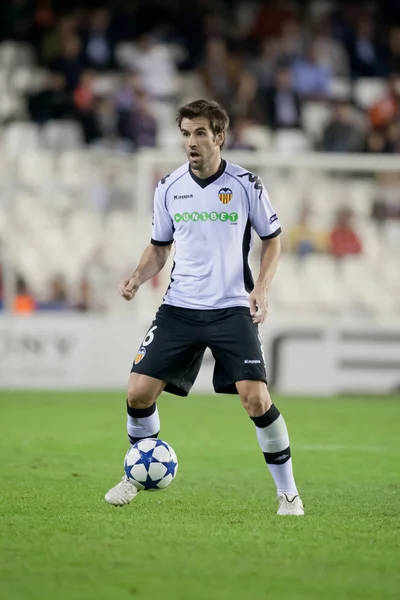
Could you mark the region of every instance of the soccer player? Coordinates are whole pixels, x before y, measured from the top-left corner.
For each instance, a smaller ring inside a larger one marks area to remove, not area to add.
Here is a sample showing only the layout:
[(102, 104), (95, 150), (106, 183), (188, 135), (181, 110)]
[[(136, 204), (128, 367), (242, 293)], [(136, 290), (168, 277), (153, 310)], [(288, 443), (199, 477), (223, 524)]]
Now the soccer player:
[[(199, 372), (206, 346), (210, 349), (215, 359), (213, 385), (216, 393), (238, 393), (246, 411), (254, 423), (259, 444), (277, 488), (278, 515), (304, 515), (304, 510), (294, 479), (288, 433), (285, 421), (269, 396), (262, 344), (257, 325), (263, 323), (267, 313), (267, 294), (277, 267), (280, 253), (280, 224), (261, 181), (257, 176), (221, 157), (229, 121), (228, 115), (217, 102), (198, 100), (179, 108), (177, 119), (189, 161), (159, 181), (155, 189), (152, 238), (132, 275), (120, 284), (119, 291), (124, 300), (132, 300), (142, 285), (163, 269), (174, 243), (175, 251), (170, 283), (153, 322), (136, 354), (129, 379), (127, 398), (127, 429), (131, 445), (144, 438), (159, 436), (160, 424), (156, 401), (163, 390), (182, 396), (187, 396)], [(118, 506), (131, 502), (139, 492), (125, 475), (105, 496), (106, 502)], [(260, 272), (254, 284), (248, 260), (254, 230), (262, 240)]]

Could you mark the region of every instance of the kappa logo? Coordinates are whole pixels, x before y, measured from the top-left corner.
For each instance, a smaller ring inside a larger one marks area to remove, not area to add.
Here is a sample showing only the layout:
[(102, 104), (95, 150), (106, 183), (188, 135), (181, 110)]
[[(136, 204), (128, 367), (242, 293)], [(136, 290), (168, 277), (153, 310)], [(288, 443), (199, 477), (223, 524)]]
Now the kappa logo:
[(257, 359), (252, 360), (246, 359), (244, 360), (244, 364), (261, 364), (261, 360)]
[(146, 354), (146, 350), (143, 346), (141, 347), (140, 347), (135, 357), (134, 363), (136, 365), (142, 361)]
[(225, 205), (229, 203), (233, 197), (233, 193), (231, 189), (229, 188), (221, 188), (218, 193), (219, 200)]
[(174, 199), (184, 199), (193, 198), (193, 194), (186, 194), (182, 195), (174, 195)]

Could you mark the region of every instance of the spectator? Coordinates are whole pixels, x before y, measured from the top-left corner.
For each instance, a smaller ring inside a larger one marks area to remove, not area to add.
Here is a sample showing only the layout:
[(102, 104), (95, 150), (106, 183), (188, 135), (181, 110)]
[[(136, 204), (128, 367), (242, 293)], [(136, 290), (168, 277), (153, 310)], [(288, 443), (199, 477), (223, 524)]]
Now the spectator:
[(228, 107), (232, 98), (234, 86), (234, 76), (236, 72), (236, 66), (234, 61), (229, 54), (225, 40), (219, 37), (214, 37), (207, 40), (205, 47), (205, 51), (204, 58), (200, 66), (199, 71), (204, 86), (209, 96)]
[(82, 45), (81, 41), (77, 35), (71, 35), (62, 42), (61, 54), (54, 62), (52, 67), (54, 71), (62, 72), (66, 79), (67, 90), (72, 91), (77, 87), (81, 73), (86, 66), (86, 62), (82, 55)]
[(115, 107), (114, 99), (112, 97), (102, 96), (95, 99), (93, 106), (93, 117), (92, 124), (93, 128), (92, 133), (93, 135), (91, 141), (100, 144), (103, 140), (107, 146), (110, 142), (114, 145), (120, 137), (120, 133), (118, 116)]
[(330, 252), (337, 258), (341, 258), (348, 255), (357, 255), (361, 254), (363, 250), (360, 238), (359, 237), (353, 228), (351, 223), (352, 217), (352, 212), (348, 209), (341, 209), (338, 214), (336, 222), (330, 234)]
[(87, 278), (83, 278), (80, 282), (79, 287), (79, 298), (75, 305), (74, 304), (74, 309), (80, 312), (86, 312), (92, 308), (92, 292), (90, 283)]
[(137, 95), (138, 93), (142, 92), (141, 78), (139, 74), (135, 72), (125, 72), (123, 78), (122, 84), (118, 88), (115, 93), (115, 105), (119, 114), (126, 114), (131, 112), (135, 106)]
[(33, 313), (36, 309), (36, 303), (33, 295), (29, 288), (25, 278), (19, 275), (16, 282), (16, 291), (13, 303), (12, 309), (14, 313), (21, 314), (28, 314)]
[(267, 120), (270, 127), (274, 129), (281, 128), (296, 128), (300, 127), (301, 121), (301, 104), (299, 96), (294, 90), (292, 72), (288, 65), (283, 65), (278, 68), (275, 77), (275, 85), (266, 93), (266, 104)]
[(329, 248), (329, 240), (327, 232), (316, 228), (311, 225), (310, 222), (311, 211), (309, 205), (304, 205), (300, 211), (298, 223), (289, 230), (289, 247), (291, 251), (301, 258), (311, 253), (326, 252)]
[(387, 139), (388, 151), (392, 153), (400, 153), (400, 120), (398, 121), (394, 121), (389, 124), (387, 128), (386, 135)]
[(85, 55), (88, 65), (94, 69), (103, 70), (111, 68), (113, 64), (113, 51), (110, 33), (110, 18), (108, 10), (103, 7), (94, 11), (91, 15), (89, 29), (87, 35), (85, 51)]
[(384, 59), (384, 54), (383, 49), (377, 41), (376, 28), (375, 24), (371, 18), (367, 17), (359, 20), (356, 24), (355, 34), (349, 45), (349, 52), (350, 56), (351, 70), (353, 77), (381, 77), (387, 75), (388, 68)]
[(272, 87), (274, 82), (274, 77), (278, 64), (281, 59), (281, 51), (280, 40), (277, 38), (265, 38), (261, 44), (261, 50), (258, 56), (248, 64), (248, 70), (256, 77), (259, 89), (263, 92), (264, 90)]
[(328, 68), (334, 76), (341, 77), (349, 77), (349, 61), (345, 46), (339, 41), (334, 38), (332, 26), (328, 19), (325, 19), (318, 25), (315, 40), (315, 49), (316, 53), (319, 58), (320, 64)]
[(71, 93), (66, 90), (66, 81), (63, 74), (55, 72), (50, 72), (47, 77), (44, 89), (38, 92), (29, 95), (27, 101), (30, 118), (37, 123), (42, 124), (49, 120), (60, 119), (68, 119), (77, 117), (74, 108)]
[(344, 100), (335, 102), (331, 119), (325, 127), (322, 138), (321, 149), (327, 152), (361, 152), (365, 147), (365, 135), (360, 125), (356, 121), (354, 117), (354, 112), (351, 105), (348, 101)]
[(265, 123), (266, 119), (266, 115), (261, 100), (258, 90), (256, 78), (250, 73), (244, 70), (237, 73), (237, 77), (234, 86), (233, 96), (230, 103), (230, 112), (233, 118), (239, 118), (241, 117), (250, 119), (259, 123)]
[(389, 49), (390, 53), (389, 64), (390, 73), (395, 73), (400, 74), (400, 25), (395, 25), (397, 26), (391, 28), (389, 34)]
[(247, 130), (251, 122), (250, 120), (245, 117), (240, 117), (235, 119), (230, 127), (229, 131), (228, 142), (228, 148), (231, 150), (242, 150), (253, 151), (257, 149), (251, 144), (251, 140), (247, 135)]
[(389, 151), (389, 147), (385, 137), (384, 132), (378, 129), (373, 129), (368, 132), (366, 143), (366, 153), (384, 153)]
[(286, 22), (294, 17), (297, 12), (293, 3), (286, 0), (272, 0), (272, 2), (262, 4), (257, 15), (252, 34), (256, 39), (264, 39), (270, 37), (280, 37)]
[(387, 126), (394, 118), (400, 119), (400, 73), (398, 74), (394, 74), (389, 78), (388, 85), (388, 93), (381, 99), (372, 106), (369, 112), (369, 119), (373, 127), (378, 128), (382, 128)]
[(301, 22), (297, 19), (292, 18), (285, 21), (282, 28), (282, 33), (279, 40), (280, 54), (282, 59), (293, 61), (301, 58), (304, 51), (304, 28), (302, 28)]
[(389, 220), (394, 221), (400, 221), (400, 178), (398, 173), (392, 172), (383, 172), (378, 175), (377, 182), (377, 194), (372, 207), (371, 217), (377, 222), (382, 224)]
[(155, 147), (157, 142), (157, 122), (150, 109), (150, 104), (148, 95), (143, 93), (138, 95), (134, 110), (132, 111), (130, 121), (128, 132), (128, 136), (133, 142), (135, 149), (150, 147)]
[(49, 311), (53, 310), (56, 311), (66, 310), (72, 308), (68, 300), (68, 292), (66, 284), (62, 276), (55, 276), (50, 282), (50, 287), (48, 299), (37, 304), (38, 310)]
[(76, 18), (70, 14), (61, 17), (56, 25), (45, 32), (39, 45), (39, 51), (41, 59), (45, 64), (52, 64), (58, 59), (62, 52), (63, 45), (66, 40), (77, 35), (77, 25)]
[(165, 44), (160, 43), (150, 34), (143, 34), (138, 39), (135, 46), (132, 49), (128, 60), (129, 68), (140, 74), (142, 81), (143, 88), (149, 95), (152, 99), (167, 100), (174, 101), (177, 91), (177, 70), (171, 49)]
[(332, 74), (330, 68), (322, 64), (319, 59), (317, 52), (317, 47), (314, 41), (308, 44), (305, 56), (294, 61), (293, 66), (293, 83), (295, 92), (302, 98), (311, 99), (317, 99), (329, 96)]

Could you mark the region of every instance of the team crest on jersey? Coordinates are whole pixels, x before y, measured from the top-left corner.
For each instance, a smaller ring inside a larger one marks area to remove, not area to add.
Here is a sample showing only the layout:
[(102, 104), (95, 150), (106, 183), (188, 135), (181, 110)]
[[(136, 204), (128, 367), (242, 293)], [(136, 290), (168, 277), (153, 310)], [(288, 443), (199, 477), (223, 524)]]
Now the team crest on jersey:
[(233, 194), (232, 190), (229, 188), (221, 188), (218, 193), (219, 199), (225, 206), (227, 204), (231, 201)]
[(143, 346), (141, 347), (140, 347), (135, 357), (134, 363), (136, 365), (141, 362), (141, 361), (144, 357), (146, 354), (146, 350)]

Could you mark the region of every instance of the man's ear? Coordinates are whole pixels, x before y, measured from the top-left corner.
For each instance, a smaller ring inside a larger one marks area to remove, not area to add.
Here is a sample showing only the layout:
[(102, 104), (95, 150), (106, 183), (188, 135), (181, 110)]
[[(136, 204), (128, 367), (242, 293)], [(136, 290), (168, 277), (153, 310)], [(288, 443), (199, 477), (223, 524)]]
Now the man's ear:
[(223, 132), (219, 132), (216, 136), (216, 141), (218, 145), (219, 146), (220, 146), (224, 143), (225, 139), (225, 131), (221, 131)]

